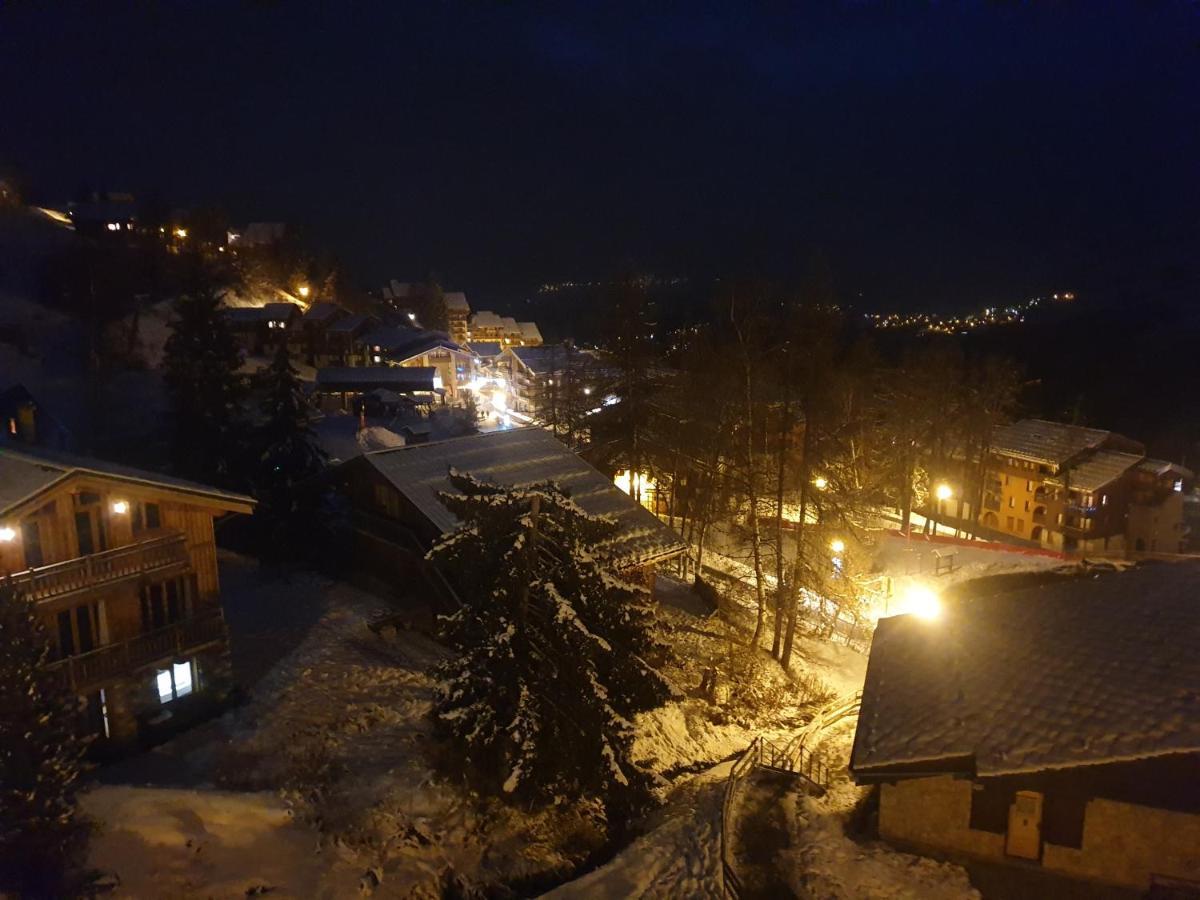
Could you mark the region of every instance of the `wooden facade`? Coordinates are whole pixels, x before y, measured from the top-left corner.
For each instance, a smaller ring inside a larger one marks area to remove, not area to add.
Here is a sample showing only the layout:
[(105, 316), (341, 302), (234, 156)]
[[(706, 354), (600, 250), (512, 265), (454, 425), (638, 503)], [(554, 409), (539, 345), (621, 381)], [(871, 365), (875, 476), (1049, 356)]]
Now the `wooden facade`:
[(174, 482), (102, 470), (103, 464), (89, 461), (87, 467), (5, 452), (0, 457), (0, 474), (28, 478), (32, 489), (25, 496), (0, 504), (0, 575), (18, 594), (34, 599), (51, 640), (51, 666), (79, 697), (89, 731), (115, 745), (131, 744), (191, 715), (226, 692), (230, 686), (227, 637), (222, 615), (213, 518), (232, 512), (250, 512), (254, 502), (247, 498)]

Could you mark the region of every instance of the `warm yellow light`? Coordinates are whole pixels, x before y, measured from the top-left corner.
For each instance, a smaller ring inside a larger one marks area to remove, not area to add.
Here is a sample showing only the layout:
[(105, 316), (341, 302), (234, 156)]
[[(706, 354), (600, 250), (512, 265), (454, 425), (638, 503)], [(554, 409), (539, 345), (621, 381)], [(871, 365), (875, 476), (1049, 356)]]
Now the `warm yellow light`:
[(636, 490), (639, 495), (643, 495), (650, 491), (656, 490), (656, 482), (648, 473), (631, 473), (627, 470), (623, 470), (616, 473), (614, 483), (620, 490), (632, 496)]
[(921, 618), (931, 620), (938, 618), (941, 614), (942, 610), (941, 602), (935, 592), (927, 587), (919, 585), (913, 585), (906, 591), (906, 604), (908, 612)]
[(843, 540), (834, 538), (830, 544), (830, 548), (834, 553), (839, 554), (845, 551), (846, 546)]
[(174, 236), (181, 239), (188, 237), (188, 232), (186, 228), (180, 227), (176, 227), (173, 231)]
[(308, 298), (310, 294), (311, 290), (308, 285), (303, 285), (298, 288), (297, 294), (302, 298)]
[(825, 490), (828, 485), (827, 479), (822, 476), (818, 476), (813, 480), (813, 485), (819, 490)]
[(0, 542), (8, 543), (16, 539), (16, 531), (10, 527), (2, 527), (0, 530)]
[(113, 512), (118, 515), (123, 515), (127, 513), (129, 509), (129, 505), (127, 501), (121, 500), (117, 500), (112, 503), (111, 508)]
[(940, 501), (944, 501), (953, 498), (953, 490), (947, 483), (941, 483), (936, 486), (935, 492), (936, 498)]

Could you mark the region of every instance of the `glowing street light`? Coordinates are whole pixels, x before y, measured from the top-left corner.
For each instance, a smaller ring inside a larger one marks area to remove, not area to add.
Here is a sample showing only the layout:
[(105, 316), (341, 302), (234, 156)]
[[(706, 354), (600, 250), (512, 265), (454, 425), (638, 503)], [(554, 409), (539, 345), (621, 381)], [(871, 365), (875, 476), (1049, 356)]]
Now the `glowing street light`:
[(844, 552), (846, 548), (845, 542), (838, 538), (836, 538), (831, 541), (830, 546), (831, 551), (836, 554), (840, 554)]
[(953, 491), (949, 484), (941, 483), (935, 487), (935, 495), (938, 501), (943, 501), (951, 499), (954, 496)]
[(173, 234), (176, 238), (183, 239), (188, 236), (188, 230), (183, 227), (177, 227), (173, 229)]
[(909, 612), (922, 619), (931, 620), (939, 618), (942, 612), (942, 605), (936, 593), (929, 588), (921, 585), (913, 585), (906, 592), (906, 604)]
[(304, 299), (308, 298), (311, 292), (311, 288), (307, 285), (302, 285), (298, 287), (297, 292), (300, 297)]
[(822, 476), (818, 476), (813, 480), (813, 485), (819, 490), (824, 490), (828, 487), (828, 482), (826, 478)]

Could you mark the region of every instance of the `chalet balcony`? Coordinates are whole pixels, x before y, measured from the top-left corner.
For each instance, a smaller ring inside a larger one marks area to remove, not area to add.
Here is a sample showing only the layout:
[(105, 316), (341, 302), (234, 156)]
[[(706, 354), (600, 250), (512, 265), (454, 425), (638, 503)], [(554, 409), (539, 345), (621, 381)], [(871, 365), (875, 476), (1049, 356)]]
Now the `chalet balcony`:
[(190, 565), (185, 536), (181, 534), (168, 534), (163, 536), (90, 555), (16, 573), (8, 577), (7, 581), (18, 592), (39, 603), (100, 587), (104, 587), (139, 578), (147, 574), (169, 575), (186, 571)]
[(81, 693), (139, 669), (187, 656), (207, 646), (226, 641), (226, 629), (221, 610), (216, 608), (160, 629), (47, 664), (46, 668), (59, 673), (74, 692)]

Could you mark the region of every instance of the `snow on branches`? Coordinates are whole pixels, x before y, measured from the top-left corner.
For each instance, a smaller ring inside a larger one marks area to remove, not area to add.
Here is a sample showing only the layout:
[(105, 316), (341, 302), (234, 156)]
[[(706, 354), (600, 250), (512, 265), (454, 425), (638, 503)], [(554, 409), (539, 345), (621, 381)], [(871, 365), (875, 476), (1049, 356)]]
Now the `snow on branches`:
[(676, 693), (659, 668), (669, 651), (655, 636), (655, 613), (648, 591), (619, 577), (606, 548), (617, 528), (612, 520), (587, 514), (552, 482), (507, 489), (452, 470), (449, 476), (458, 493), (440, 495), (443, 503), (464, 523), (428, 554), (456, 585), (465, 605), (442, 621), (442, 636), (458, 655), (440, 668), (441, 687), (434, 715), (464, 755), (468, 770), (488, 787), (516, 799), (543, 803), (562, 796), (595, 795), (611, 809), (640, 801), (654, 777), (631, 760), (633, 715), (660, 705)]

